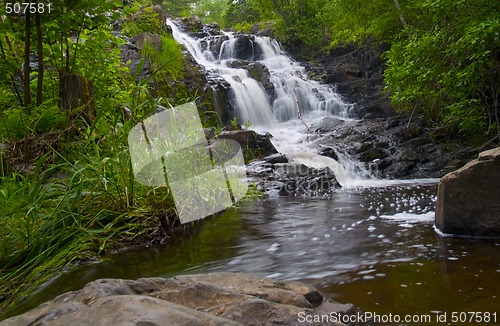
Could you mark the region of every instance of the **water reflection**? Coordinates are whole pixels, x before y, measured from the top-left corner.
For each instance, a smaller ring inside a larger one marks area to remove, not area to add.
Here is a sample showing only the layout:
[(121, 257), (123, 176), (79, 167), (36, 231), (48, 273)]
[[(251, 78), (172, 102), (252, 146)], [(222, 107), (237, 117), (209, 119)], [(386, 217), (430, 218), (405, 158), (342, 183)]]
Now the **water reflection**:
[(158, 249), (151, 248), (110, 256), (106, 261), (76, 269), (57, 278), (19, 306), (18, 313), (68, 290), (75, 290), (92, 280), (105, 277), (133, 278), (216, 271), (245, 272), (267, 277), (301, 280), (314, 284), (327, 294), (342, 302), (353, 302), (368, 311), (380, 313), (407, 314), (449, 311), (493, 311), (500, 306), (500, 299), (497, 294), (500, 287), (500, 241), (445, 238), (440, 237), (433, 231), (433, 223), (436, 185), (403, 185), (366, 189), (355, 189), (339, 192), (326, 199), (296, 198), (278, 198), (243, 202), (238, 210), (230, 210), (220, 216), (200, 222), (190, 233), (171, 240), (168, 246)]

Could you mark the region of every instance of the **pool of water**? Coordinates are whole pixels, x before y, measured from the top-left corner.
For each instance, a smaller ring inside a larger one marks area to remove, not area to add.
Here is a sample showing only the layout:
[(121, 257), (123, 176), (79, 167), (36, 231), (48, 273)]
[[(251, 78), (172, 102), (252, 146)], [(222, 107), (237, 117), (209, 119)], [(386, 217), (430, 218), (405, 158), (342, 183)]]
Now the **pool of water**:
[(134, 278), (220, 271), (242, 272), (285, 280), (300, 280), (314, 285), (329, 297), (341, 302), (351, 302), (370, 312), (382, 314), (435, 314), (467, 311), (498, 312), (500, 320), (500, 240), (479, 240), (459, 238), (445, 238), (438, 235), (433, 228), (436, 196), (436, 184), (404, 184), (381, 187), (344, 190), (328, 197), (316, 198), (270, 198), (241, 202), (238, 209), (231, 209), (220, 215), (200, 222), (183, 234), (173, 237), (165, 247), (135, 250), (106, 257), (104, 261), (80, 267), (58, 276), (20, 303), (9, 315), (22, 312), (67, 291), (79, 289), (88, 282), (100, 278)]

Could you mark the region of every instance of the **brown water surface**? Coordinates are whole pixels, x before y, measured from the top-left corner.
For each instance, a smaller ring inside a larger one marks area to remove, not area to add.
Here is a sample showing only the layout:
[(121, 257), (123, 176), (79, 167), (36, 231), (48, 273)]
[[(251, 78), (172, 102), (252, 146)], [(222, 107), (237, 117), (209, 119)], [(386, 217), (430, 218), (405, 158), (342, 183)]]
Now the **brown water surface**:
[(441, 237), (434, 231), (433, 222), (436, 185), (414, 184), (349, 190), (336, 193), (332, 197), (316, 198), (270, 198), (243, 202), (238, 209), (231, 209), (217, 217), (206, 219), (185, 234), (173, 239), (163, 248), (149, 248), (117, 254), (95, 264), (83, 266), (62, 274), (21, 302), (8, 315), (21, 313), (64, 292), (78, 289), (90, 281), (100, 278), (134, 278), (220, 271), (242, 272), (286, 280), (301, 280), (315, 285), (325, 294), (341, 302), (351, 302), (372, 313), (400, 315), (427, 314), (434, 316), (445, 313), (475, 311), (497, 313), (497, 324), (500, 324), (500, 240), (479, 240)]

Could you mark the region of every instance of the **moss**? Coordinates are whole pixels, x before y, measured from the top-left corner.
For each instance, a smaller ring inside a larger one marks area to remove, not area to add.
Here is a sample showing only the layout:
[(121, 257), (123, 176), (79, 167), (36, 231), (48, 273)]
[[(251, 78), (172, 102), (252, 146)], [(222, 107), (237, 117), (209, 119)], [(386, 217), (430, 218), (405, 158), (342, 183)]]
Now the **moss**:
[(171, 36), (165, 35), (161, 35), (161, 46), (160, 50), (153, 42), (152, 39), (146, 39), (141, 50), (143, 56), (149, 60), (153, 72), (157, 70), (155, 77), (157, 80), (161, 80), (166, 77), (170, 77), (176, 80), (183, 76), (184, 62), (181, 47)]
[(159, 13), (152, 8), (148, 7), (142, 9), (133, 15), (127, 20), (123, 24), (121, 32), (124, 36), (132, 37), (144, 32), (147, 32), (155, 34), (159, 34), (163, 30), (163, 26), (161, 22)]

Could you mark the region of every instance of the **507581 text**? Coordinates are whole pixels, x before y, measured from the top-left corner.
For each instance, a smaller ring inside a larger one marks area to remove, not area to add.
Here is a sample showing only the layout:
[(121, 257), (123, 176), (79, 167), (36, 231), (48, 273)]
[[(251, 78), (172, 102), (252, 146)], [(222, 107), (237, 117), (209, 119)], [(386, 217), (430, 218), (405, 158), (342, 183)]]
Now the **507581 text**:
[(41, 3), (27, 2), (7, 2), (5, 5), (5, 12), (8, 14), (32, 14), (39, 13), (37, 14), (47, 13), (51, 13), (51, 2), (46, 3), (40, 2)]

